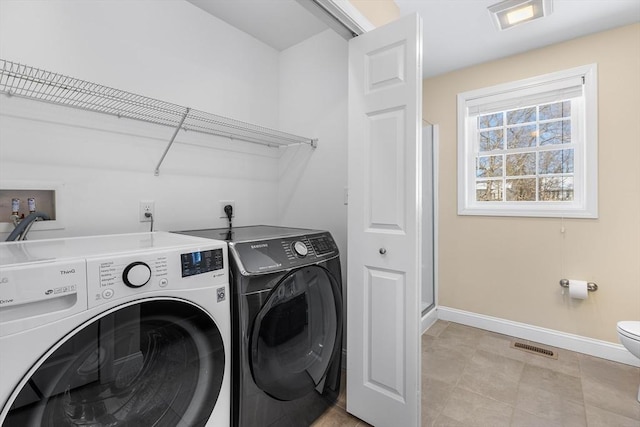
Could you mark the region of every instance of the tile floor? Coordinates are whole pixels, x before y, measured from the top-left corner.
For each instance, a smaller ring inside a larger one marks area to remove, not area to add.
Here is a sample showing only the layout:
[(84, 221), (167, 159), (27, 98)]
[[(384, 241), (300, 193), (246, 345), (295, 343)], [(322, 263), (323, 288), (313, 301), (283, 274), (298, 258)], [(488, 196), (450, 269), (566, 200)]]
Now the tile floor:
[[(422, 336), (422, 426), (545, 427), (565, 426), (570, 427), (640, 427), (640, 404), (636, 399), (640, 377), (640, 369), (574, 352), (543, 346), (557, 352), (558, 358), (554, 359), (511, 348), (511, 337), (450, 322), (438, 321)], [(316, 427), (361, 427), (369, 425), (345, 412), (345, 394), (343, 390), (338, 402), (312, 425)]]

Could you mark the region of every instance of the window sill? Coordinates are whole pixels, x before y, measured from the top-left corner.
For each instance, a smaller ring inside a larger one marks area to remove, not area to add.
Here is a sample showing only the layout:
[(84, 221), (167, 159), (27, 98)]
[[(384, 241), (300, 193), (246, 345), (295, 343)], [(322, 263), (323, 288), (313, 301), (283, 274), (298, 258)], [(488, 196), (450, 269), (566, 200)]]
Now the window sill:
[(537, 202), (535, 206), (521, 204), (524, 202), (516, 202), (507, 206), (504, 202), (499, 202), (500, 205), (490, 204), (490, 202), (485, 205), (480, 206), (476, 205), (469, 207), (458, 207), (458, 215), (463, 216), (489, 216), (512, 217), (532, 217), (555, 218), (573, 218), (596, 219), (598, 218), (597, 208), (587, 209), (580, 207), (572, 206), (568, 204), (562, 205), (541, 205)]

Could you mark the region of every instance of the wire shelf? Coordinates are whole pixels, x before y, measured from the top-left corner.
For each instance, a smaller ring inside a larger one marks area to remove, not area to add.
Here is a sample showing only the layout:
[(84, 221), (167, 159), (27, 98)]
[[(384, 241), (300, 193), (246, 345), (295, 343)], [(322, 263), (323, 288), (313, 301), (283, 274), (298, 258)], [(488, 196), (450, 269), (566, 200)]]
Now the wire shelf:
[(285, 147), (302, 144), (308, 144), (315, 148), (318, 140), (295, 135), (210, 113), (193, 109), (75, 78), (2, 59), (0, 59), (0, 93), (58, 104), (176, 128), (176, 131), (156, 169), (156, 174), (179, 129), (230, 138), (272, 147)]

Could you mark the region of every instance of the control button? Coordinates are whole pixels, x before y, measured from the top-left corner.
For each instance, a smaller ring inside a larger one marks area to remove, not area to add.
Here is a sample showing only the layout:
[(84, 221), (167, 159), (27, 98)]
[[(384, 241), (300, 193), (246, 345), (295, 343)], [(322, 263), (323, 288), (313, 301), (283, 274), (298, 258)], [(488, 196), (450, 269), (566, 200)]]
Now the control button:
[(105, 299), (110, 299), (112, 296), (113, 298), (114, 293), (113, 289), (105, 289), (102, 293), (102, 297)]
[(298, 241), (293, 244), (293, 249), (296, 254), (301, 257), (305, 257), (308, 253), (308, 249), (306, 245), (302, 242)]
[(146, 263), (142, 262), (135, 262), (128, 265), (124, 270), (122, 275), (123, 281), (127, 286), (135, 288), (141, 287), (148, 283), (151, 277), (151, 269)]
[(334, 251), (334, 248), (330, 240), (325, 237), (318, 237), (316, 238), (310, 239), (313, 248), (318, 256), (324, 255)]
[(165, 278), (164, 278), (159, 281), (159, 286), (163, 288), (167, 286), (168, 284), (168, 280)]

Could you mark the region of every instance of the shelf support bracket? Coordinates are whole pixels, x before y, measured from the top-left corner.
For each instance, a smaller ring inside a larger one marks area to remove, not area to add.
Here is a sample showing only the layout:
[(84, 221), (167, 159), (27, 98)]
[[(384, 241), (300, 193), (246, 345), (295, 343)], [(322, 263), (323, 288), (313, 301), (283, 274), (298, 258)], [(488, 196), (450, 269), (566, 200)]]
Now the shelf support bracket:
[(311, 139), (310, 146), (315, 149), (316, 147), (317, 149), (318, 144), (318, 140), (317, 138), (315, 139)]
[(175, 130), (173, 135), (170, 140), (161, 157), (155, 169), (154, 175), (159, 177), (159, 169), (162, 163), (174, 141), (185, 120), (189, 113), (190, 108), (186, 108), (186, 110), (178, 125)]

